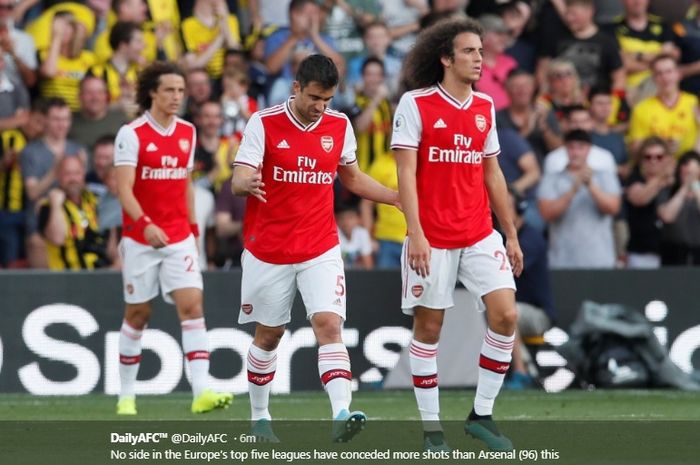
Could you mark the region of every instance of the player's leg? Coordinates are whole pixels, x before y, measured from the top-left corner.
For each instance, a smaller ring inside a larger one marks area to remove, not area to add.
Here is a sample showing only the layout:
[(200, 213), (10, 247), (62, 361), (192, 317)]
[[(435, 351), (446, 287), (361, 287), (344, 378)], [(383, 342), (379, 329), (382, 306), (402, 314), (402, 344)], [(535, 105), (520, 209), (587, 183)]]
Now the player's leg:
[(298, 265), (297, 284), (301, 294), (319, 346), (318, 353), (318, 368), (322, 383), (329, 397), (334, 422), (333, 431), (333, 440), (337, 442), (347, 442), (364, 428), (366, 416), (362, 411), (351, 411), (350, 406), (352, 398), (352, 377), (350, 360), (347, 349), (342, 340), (342, 325), (346, 315), (346, 287), (344, 269), (339, 247), (336, 246), (318, 257)]
[(124, 319), (120, 330), (119, 343), (119, 369), (120, 385), (119, 398), (117, 406), (117, 415), (133, 415), (137, 413), (135, 401), (135, 386), (141, 359), (142, 345), (141, 341), (144, 330), (150, 318), (151, 312), (151, 307), (149, 302), (137, 304), (126, 304)]
[(151, 247), (136, 242), (129, 238), (124, 238), (120, 244), (119, 251), (122, 257), (122, 263), (123, 293), (126, 304), (124, 319), (120, 330), (119, 347), (120, 365), (119, 363), (120, 388), (119, 401), (117, 405), (117, 413), (123, 415), (136, 415), (135, 392), (136, 380), (140, 364), (142, 347), (141, 340), (144, 331), (150, 318), (151, 310), (150, 301), (158, 294), (158, 272), (161, 259), (157, 251)]
[(276, 350), (285, 330), (285, 326), (270, 327), (257, 323), (254, 339), (248, 350), (247, 359), (247, 368), (248, 382), (251, 410), (251, 420), (253, 424), (252, 433), (262, 442), (280, 442), (272, 430), (271, 423), (272, 418), (269, 411), (269, 401), (272, 382), (276, 371), (277, 361), (277, 354)]
[(437, 356), (439, 340), (444, 316), (444, 309), (454, 306), (453, 295), (459, 261), (459, 250), (431, 249), (430, 276), (422, 277), (410, 268), (406, 259), (408, 252), (408, 239), (404, 243), (401, 262), (402, 276), (402, 312), (414, 316), (413, 335), (409, 348), (409, 358), (414, 387), (414, 392), (424, 431), (424, 449), (431, 451), (450, 450), (444, 440), (440, 418)]
[(465, 425), (465, 432), (483, 441), (493, 450), (512, 450), (512, 444), (509, 439), (501, 434), (492, 419), (493, 407), (511, 362), (517, 319), (517, 309), (515, 303), (515, 284), (500, 234), (494, 231), (491, 235), (463, 251), (460, 260), (459, 279), (476, 299), (478, 308), (486, 309), (487, 321), (487, 328), (482, 345), (479, 360), (477, 389), (473, 407)]
[(247, 357), (248, 384), (251, 407), (252, 434), (262, 441), (279, 442), (271, 427), (271, 415), (269, 411), (269, 400), (271, 387), (276, 370), (278, 344), (291, 317), (291, 309), (296, 292), (295, 268), (291, 265), (281, 265), (271, 264), (258, 259), (249, 252), (244, 250), (241, 260), (242, 267), (241, 304), (238, 320), (240, 324), (256, 323), (255, 337), (249, 348)]

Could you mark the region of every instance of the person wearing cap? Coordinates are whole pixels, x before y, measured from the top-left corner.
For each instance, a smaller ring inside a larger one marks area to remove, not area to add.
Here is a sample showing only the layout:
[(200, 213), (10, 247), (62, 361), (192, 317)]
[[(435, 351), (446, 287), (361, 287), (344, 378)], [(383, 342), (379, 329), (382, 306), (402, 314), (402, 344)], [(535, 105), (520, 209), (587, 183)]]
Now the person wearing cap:
[(487, 94), (492, 97), (496, 111), (506, 108), (510, 105), (510, 100), (505, 88), (505, 83), (510, 72), (518, 66), (515, 59), (505, 53), (511, 37), (509, 29), (500, 17), (492, 14), (481, 15), (478, 20), (484, 30), (483, 45), (482, 75), (477, 85), (479, 91)]
[(616, 259), (612, 225), (614, 217), (619, 211), (621, 203), (621, 188), (616, 174), (607, 170), (593, 170), (587, 162), (592, 145), (590, 133), (580, 129), (574, 129), (565, 135), (564, 143), (568, 159), (568, 165), (562, 170), (546, 173), (541, 181), (538, 192), (538, 204), (541, 215), (548, 224), (549, 236), (548, 256), (551, 269), (572, 268), (614, 268)]

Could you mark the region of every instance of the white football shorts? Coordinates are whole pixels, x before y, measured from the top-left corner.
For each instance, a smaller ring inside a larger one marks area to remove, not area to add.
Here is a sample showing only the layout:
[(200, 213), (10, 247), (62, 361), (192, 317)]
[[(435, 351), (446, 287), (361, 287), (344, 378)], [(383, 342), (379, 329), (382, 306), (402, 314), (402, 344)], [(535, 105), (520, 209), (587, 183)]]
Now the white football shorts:
[(430, 275), (423, 279), (416, 271), (412, 270), (407, 262), (408, 252), (408, 237), (404, 241), (401, 260), (402, 278), (402, 312), (411, 316), (416, 305), (434, 309), (446, 309), (454, 306), (454, 289), (458, 279), (474, 298), (478, 309), (483, 312), (485, 308), (482, 297), (495, 290), (506, 288), (516, 290), (511, 268), (501, 236), (495, 229), (490, 235), (471, 246), (459, 249), (445, 249), (431, 248)]
[(174, 303), (170, 295), (173, 290), (187, 288), (203, 288), (202, 276), (198, 258), (198, 253), (194, 236), (190, 235), (182, 241), (157, 249), (151, 246), (142, 244), (127, 237), (122, 238), (119, 249), (122, 257), (123, 264), (122, 271), (125, 302), (133, 304), (146, 302), (155, 298), (160, 287), (164, 300), (169, 303)]
[(238, 320), (240, 324), (255, 322), (272, 327), (282, 326), (290, 322), (293, 303), (297, 288), (302, 296), (308, 319), (316, 312), (332, 312), (338, 314), (345, 320), (346, 314), (346, 287), (344, 269), (339, 244), (319, 256), (297, 264), (273, 264), (261, 261), (246, 249), (242, 256), (242, 275), (241, 306)]

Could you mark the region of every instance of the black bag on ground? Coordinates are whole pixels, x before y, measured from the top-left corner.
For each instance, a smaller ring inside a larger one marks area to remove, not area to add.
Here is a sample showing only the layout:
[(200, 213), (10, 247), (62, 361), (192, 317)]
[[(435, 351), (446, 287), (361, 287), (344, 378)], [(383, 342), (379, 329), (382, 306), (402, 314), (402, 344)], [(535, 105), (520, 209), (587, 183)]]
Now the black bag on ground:
[(601, 388), (642, 388), (649, 387), (650, 375), (645, 363), (630, 345), (628, 340), (613, 334), (604, 334), (596, 337), (589, 352), (592, 360), (591, 369), (587, 378), (590, 383)]

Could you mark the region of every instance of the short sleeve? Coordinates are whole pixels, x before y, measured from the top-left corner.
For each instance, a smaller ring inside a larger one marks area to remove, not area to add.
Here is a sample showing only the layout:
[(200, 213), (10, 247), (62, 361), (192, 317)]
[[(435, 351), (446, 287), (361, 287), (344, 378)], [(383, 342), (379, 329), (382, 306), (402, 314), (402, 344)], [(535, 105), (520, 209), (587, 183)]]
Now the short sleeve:
[(138, 163), (139, 143), (138, 138), (134, 130), (131, 126), (125, 125), (119, 130), (115, 139), (115, 148), (114, 165), (117, 166), (125, 165), (136, 166)]
[(537, 191), (537, 195), (538, 199), (553, 200), (557, 199), (559, 196), (556, 186), (557, 174), (545, 174), (542, 179), (540, 183)]
[(420, 142), (420, 135), (422, 131), (422, 123), (416, 102), (413, 96), (409, 93), (405, 93), (401, 98), (395, 112), (391, 144), (391, 149), (410, 149), (417, 150)]
[(249, 120), (244, 130), (243, 136), (237, 153), (235, 159), (234, 164), (246, 165), (255, 169), (263, 162), (265, 145), (265, 130), (259, 113), (254, 113)]
[(501, 151), (497, 131), (496, 124), (495, 107), (492, 102), (491, 107), (491, 121), (492, 123), (484, 145), (484, 157), (490, 157), (499, 155)]
[(356, 158), (357, 144), (354, 132), (349, 120), (346, 120), (346, 129), (344, 139), (343, 149), (340, 160), (339, 164), (343, 166), (355, 163), (357, 160)]
[(609, 194), (621, 194), (621, 186), (616, 173), (607, 171), (602, 171), (599, 173), (600, 185), (601, 189), (605, 192)]

